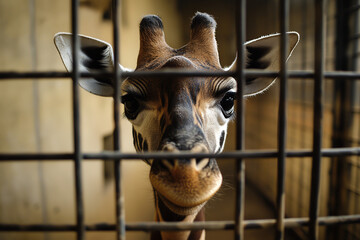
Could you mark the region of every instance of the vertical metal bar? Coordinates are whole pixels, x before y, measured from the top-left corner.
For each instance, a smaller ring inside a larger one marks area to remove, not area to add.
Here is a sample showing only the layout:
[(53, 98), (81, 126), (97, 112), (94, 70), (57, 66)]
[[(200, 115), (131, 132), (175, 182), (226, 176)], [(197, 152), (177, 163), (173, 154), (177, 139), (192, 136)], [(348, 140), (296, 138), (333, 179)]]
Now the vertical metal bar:
[[(332, 147), (343, 147), (348, 146), (348, 138), (351, 132), (352, 124), (351, 103), (352, 95), (352, 83), (345, 81), (345, 78), (334, 79), (332, 110), (333, 119), (332, 124)], [(338, 71), (344, 71), (349, 70), (350, 62), (347, 53), (350, 48), (349, 42), (350, 30), (349, 24), (350, 20), (350, 15), (347, 10), (351, 7), (350, 1), (336, 0), (336, 16), (335, 35), (336, 39), (335, 60), (335, 69)], [(346, 198), (346, 194), (343, 190), (346, 183), (347, 168), (346, 157), (335, 157), (331, 159), (331, 176), (329, 186), (330, 191), (329, 196), (329, 206), (328, 215), (338, 215), (344, 212), (347, 205)], [(341, 238), (341, 226), (327, 227), (327, 237), (330, 239), (336, 239)]]
[[(302, 45), (302, 70), (306, 70), (307, 66), (307, 53), (308, 45), (307, 36), (308, 36), (307, 32), (308, 24), (309, 24), (308, 17), (308, 1), (304, 0), (302, 3), (302, 25), (301, 29), (302, 35), (301, 33)], [(307, 81), (302, 79), (300, 88), (301, 96), (301, 122), (303, 123), (299, 129), (301, 138), (301, 148), (306, 148), (306, 134), (307, 128), (305, 124), (307, 118), (306, 109), (305, 102), (306, 104), (306, 91)], [(299, 181), (298, 196), (302, 196), (305, 188), (304, 179), (306, 179), (307, 173), (305, 166), (305, 159), (300, 157), (300, 162), (299, 175), (300, 173)], [(299, 198), (298, 215), (300, 218), (304, 212), (304, 208), (300, 206), (306, 206), (303, 202), (303, 198)]]
[[(353, 205), (353, 209), (351, 213), (350, 210), (348, 214), (359, 214), (360, 212), (360, 169), (358, 164), (360, 164), (359, 157), (360, 156), (354, 156), (353, 158), (354, 162), (352, 166), (352, 168), (355, 168), (354, 173), (351, 177), (354, 179), (354, 187), (355, 193), (353, 193), (354, 198)], [(359, 228), (359, 225), (354, 224), (353, 226), (349, 226), (349, 230), (350, 228), (353, 233), (356, 233), (358, 228)]]
[[(360, 156), (358, 156), (354, 159), (356, 166), (353, 166), (357, 168), (356, 186), (354, 187), (358, 190), (360, 190)], [(360, 23), (359, 25), (360, 17), (360, 11), (359, 9), (356, 13), (355, 22), (355, 34), (360, 34)], [(357, 195), (355, 201), (355, 206), (354, 213), (360, 213), (360, 195)], [(353, 58), (353, 67), (354, 71), (360, 71), (359, 67), (358, 66), (359, 58), (357, 57), (358, 58)], [(357, 53), (359, 48), (359, 40), (355, 40), (354, 47), (354, 53)], [(356, 232), (356, 231), (360, 232), (360, 226), (358, 225), (354, 225), (353, 227), (353, 231)], [(359, 89), (360, 87), (360, 83), (358, 80), (358, 82), (354, 84), (354, 89)], [(360, 137), (360, 127), (357, 134), (358, 140)], [(360, 5), (360, 0), (356, 0), (357, 4)], [(358, 120), (358, 125), (360, 125), (360, 120)], [(360, 92), (355, 93), (360, 95)], [(360, 101), (357, 104), (360, 106)], [(360, 114), (359, 112), (356, 114)]]
[[(354, 163), (351, 168), (355, 168), (355, 172), (353, 176), (351, 176), (355, 181), (354, 185), (355, 190), (359, 193), (360, 189), (360, 170), (359, 165), (360, 161), (359, 157), (353, 157)], [(354, 14), (354, 18), (353, 22), (354, 24), (352, 32), (352, 36), (359, 36), (360, 32), (360, 23), (359, 25), (360, 17), (360, 10), (357, 10)], [(360, 194), (354, 194), (353, 212), (348, 213), (352, 214), (360, 213)], [(358, 70), (358, 57), (351, 57), (352, 64), (351, 68), (354, 72)], [(359, 47), (359, 38), (353, 42), (353, 48), (352, 52), (357, 54)], [(356, 98), (356, 94), (360, 94), (359, 92), (356, 92), (357, 86), (360, 82), (352, 83), (351, 88), (352, 86), (353, 92), (353, 99)], [(352, 100), (351, 107), (352, 112), (351, 117), (354, 121), (355, 117), (355, 113), (353, 111), (356, 105), (356, 100)], [(355, 224), (350, 227), (352, 232), (356, 233), (359, 227)], [(353, 1), (353, 5), (354, 4), (360, 5), (360, 0), (356, 0), (358, 1)], [(356, 123), (352, 124), (353, 131), (355, 130), (354, 127)], [(360, 127), (358, 133), (358, 139), (360, 136)], [(358, 104), (360, 105), (360, 101)], [(358, 236), (360, 237), (360, 233)]]
[[(354, 13), (355, 15), (354, 19), (353, 36), (355, 36), (360, 37), (360, 23), (359, 25), (360, 17), (360, 10), (359, 10)], [(353, 71), (357, 71), (358, 59), (359, 61), (358, 57), (354, 57), (356, 58), (352, 58), (352, 69)], [(359, 45), (359, 39), (355, 40), (354, 39), (353, 51), (351, 52), (355, 53), (358, 53)], [(356, 0), (357, 4), (360, 5), (360, 0)]]
[[(114, 58), (114, 96), (113, 94), (114, 102), (113, 108), (114, 122), (114, 151), (121, 151), (120, 142), (120, 84), (121, 74), (119, 66), (119, 58), (120, 60), (119, 51), (119, 8), (120, 0), (112, 0), (113, 34)], [(115, 184), (115, 189), (116, 215), (116, 219), (117, 239), (121, 240), (125, 240), (125, 224), (124, 203), (123, 190), (122, 192), (121, 160), (115, 160), (114, 168)]]
[(83, 200), (81, 178), (81, 162), (82, 158), (80, 136), (80, 113), (79, 108), (80, 104), (79, 89), (79, 84), (78, 84), (80, 76), (79, 69), (79, 53), (80, 45), (78, 35), (78, 14), (79, 0), (72, 0), (72, 41), (73, 66), (72, 67), (72, 79), (73, 87), (72, 85), (73, 103), (73, 129), (74, 151), (74, 164), (75, 174), (76, 208), (77, 230), (77, 239), (81, 240), (85, 238), (84, 212), (83, 211)]
[(285, 212), (285, 181), (286, 159), (286, 120), (287, 108), (286, 104), (287, 88), (287, 69), (286, 62), (288, 47), (287, 38), (287, 34), (286, 34), (288, 23), (289, 5), (287, 0), (280, 0), (280, 30), (281, 34), (280, 43), (280, 97), (279, 101), (278, 124), (278, 154), (277, 177), (277, 196), (276, 200), (277, 206), (277, 212), (276, 216), (277, 220), (276, 229), (276, 239), (280, 240), (284, 239), (284, 234), (285, 226), (284, 222)]
[[(246, 81), (244, 72), (246, 61), (246, 52), (244, 43), (246, 38), (246, 0), (237, 0), (236, 3), (236, 32), (237, 56), (236, 69), (237, 91), (237, 106), (236, 117), (237, 121), (236, 128), (236, 150), (244, 150), (244, 117), (245, 107), (243, 99), (244, 89), (245, 83)], [(239, 158), (236, 162), (236, 204), (235, 227), (235, 239), (237, 240), (244, 239), (244, 224), (245, 180), (245, 163), (244, 159)]]
[(323, 108), (322, 104), (323, 92), (324, 64), (325, 21), (326, 0), (316, 0), (315, 3), (315, 65), (314, 88), (314, 103), (313, 136), (313, 156), (312, 163), (311, 186), (310, 207), (310, 211), (309, 215), (310, 219), (309, 233), (312, 240), (318, 239), (319, 233), (319, 222), (318, 218), (319, 212), (320, 180), (321, 168), (321, 155), (322, 133), (322, 126)]

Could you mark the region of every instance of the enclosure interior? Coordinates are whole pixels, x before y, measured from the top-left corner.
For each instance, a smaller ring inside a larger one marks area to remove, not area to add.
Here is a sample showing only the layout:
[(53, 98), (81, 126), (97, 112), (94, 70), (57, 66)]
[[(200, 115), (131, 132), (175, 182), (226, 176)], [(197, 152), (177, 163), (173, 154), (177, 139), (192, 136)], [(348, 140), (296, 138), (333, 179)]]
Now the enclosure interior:
[[(0, 156), (11, 153), (72, 153), (74, 147), (73, 126), (72, 83), (70, 78), (6, 78), (1, 73), (16, 72), (65, 72), (64, 68), (53, 43), (53, 35), (58, 32), (71, 32), (71, 1), (52, 0), (0, 0), (0, 53), (0, 149)], [(14, 161), (0, 160), (0, 239), (76, 239), (76, 232), (6, 231), (1, 224), (19, 224), (23, 225), (40, 224), (76, 224), (76, 214), (74, 165), (71, 160)], [(324, 79), (322, 133), (322, 149), (348, 147), (356, 149), (358, 153), (351, 156), (322, 157), (319, 216), (360, 215), (360, 83), (357, 78), (350, 80), (345, 78), (328, 78)], [(167, 43), (174, 48), (179, 48), (189, 40), (190, 20), (196, 11), (206, 12), (214, 16), (218, 24), (216, 34), (222, 66), (230, 66), (236, 55), (235, 0), (200, 0), (196, 1), (180, 0), (122, 0), (119, 9), (119, 49), (121, 65), (135, 69), (139, 45), (138, 25), (143, 15), (156, 14), (163, 19)], [(360, 0), (329, 0), (326, 7), (325, 72), (350, 71), (355, 74), (360, 73), (360, 17)], [(110, 223), (114, 225), (116, 216), (113, 161), (93, 160), (82, 160), (82, 184), (85, 224)], [(287, 91), (286, 151), (313, 149), (314, 78), (289, 78)], [(245, 99), (245, 150), (278, 149), (279, 80), (275, 85), (263, 94)], [(277, 158), (263, 159), (246, 159), (245, 219), (272, 219), (276, 217)], [(94, 153), (112, 149), (113, 115), (113, 99), (94, 96), (80, 88), (80, 137), (81, 151)], [(122, 181), (126, 223), (154, 221), (154, 211), (152, 189), (148, 179), (149, 167), (140, 160), (122, 160)], [(298, 31), (302, 39), (288, 62), (288, 71), (314, 72), (315, 34), (315, 1), (305, 0), (290, 0), (288, 31)], [(309, 217), (312, 162), (312, 157), (287, 158), (285, 179), (286, 205), (285, 216), (291, 218)], [(79, 15), (79, 33), (98, 38), (113, 44), (113, 25), (111, 19), (111, 1), (80, 0)], [(246, 17), (246, 41), (280, 31), (280, 0), (252, 0), (247, 2)], [(224, 184), (219, 193), (206, 205), (206, 221), (223, 221), (234, 220), (235, 202), (235, 159), (218, 159), (224, 178)], [(319, 239), (360, 239), (360, 224), (358, 219), (356, 224), (321, 226)], [(121, 129), (121, 152), (133, 152), (131, 124), (123, 116), (120, 121)], [(262, 239), (264, 235), (275, 240), (275, 228), (245, 230), (245, 239)], [(304, 226), (285, 230), (285, 239), (307, 239), (309, 228)], [(116, 231), (86, 231), (86, 239), (116, 239)], [(224, 152), (236, 150), (236, 119), (231, 125)], [(207, 239), (233, 239), (234, 231), (222, 230), (218, 231), (206, 231)], [(126, 239), (149, 239), (149, 232), (127, 231)]]

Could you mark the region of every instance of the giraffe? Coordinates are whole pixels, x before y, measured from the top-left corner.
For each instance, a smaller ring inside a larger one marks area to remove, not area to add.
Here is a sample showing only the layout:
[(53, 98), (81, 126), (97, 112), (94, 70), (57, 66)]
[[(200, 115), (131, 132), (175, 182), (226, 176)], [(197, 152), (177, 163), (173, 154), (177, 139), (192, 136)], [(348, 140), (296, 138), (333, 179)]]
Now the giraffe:
[[(219, 153), (223, 151), (228, 124), (234, 117), (234, 104), (237, 87), (235, 79), (231, 77), (202, 77), (146, 78), (130, 78), (124, 80), (121, 87), (125, 116), (132, 124), (134, 146), (137, 152), (156, 151), (173, 152), (188, 151), (196, 153)], [(200, 159), (190, 159), (157, 159), (145, 160), (150, 167), (149, 177), (153, 188), (155, 204), (155, 217), (157, 222), (176, 221), (185, 222), (204, 221), (204, 205), (221, 188), (222, 176), (215, 159), (210, 158)], [(221, 68), (215, 35), (216, 22), (209, 14), (197, 12), (192, 18), (190, 42), (180, 49), (173, 49), (166, 43), (162, 21), (158, 16), (152, 15), (145, 16), (140, 23), (140, 48), (135, 71), (148, 71), (174, 69), (220, 71), (235, 71), (237, 58), (229, 68)], [(262, 69), (272, 71), (279, 71), (279, 44), (280, 34), (272, 34), (245, 43), (247, 54), (247, 69)], [(86, 36), (80, 35), (80, 71), (89, 72), (112, 71), (114, 67), (112, 47), (106, 42)], [(86, 78), (79, 81), (80, 86), (93, 94), (112, 97), (113, 93), (113, 78)], [(67, 70), (71, 71), (72, 65), (71, 34), (58, 32), (53, 39)], [(151, 239), (174, 240), (187, 240), (205, 239), (205, 230), (196, 231), (152, 232)], [(263, 92), (273, 84), (276, 79), (260, 78), (246, 78), (244, 97), (252, 96)], [(299, 35), (295, 32), (288, 32), (288, 59), (298, 43)], [(120, 65), (121, 71), (133, 71)]]

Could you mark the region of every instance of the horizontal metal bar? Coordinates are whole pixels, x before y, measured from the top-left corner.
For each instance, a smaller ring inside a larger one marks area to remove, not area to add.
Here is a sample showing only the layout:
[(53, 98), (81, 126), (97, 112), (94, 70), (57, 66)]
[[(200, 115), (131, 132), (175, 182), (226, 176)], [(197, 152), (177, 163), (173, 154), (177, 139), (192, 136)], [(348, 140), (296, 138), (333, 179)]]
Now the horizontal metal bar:
[(73, 160), (74, 156), (74, 154), (70, 153), (2, 153), (4, 154), (0, 154), (0, 161), (14, 161), (18, 160), (22, 161), (45, 160)]
[[(187, 77), (193, 76), (202, 77), (235, 77), (236, 73), (235, 72), (217, 71), (195, 71), (173, 70), (169, 71), (153, 71), (149, 72), (145, 71), (127, 72), (122, 72), (121, 74), (122, 78), (133, 77), (131, 78), (142, 77), (170, 77), (174, 76)], [(53, 78), (70, 78), (72, 73), (64, 72), (51, 71), (49, 72), (0, 72), (0, 80), (13, 79), (29, 79), (29, 80), (46, 78), (44, 79)], [(324, 77), (330, 79), (335, 79), (342, 78), (352, 80), (360, 79), (360, 72), (348, 71), (331, 71), (324, 73)], [(264, 77), (275, 78), (279, 76), (278, 72), (258, 70), (246, 70), (244, 73), (246, 77)], [(298, 70), (294, 71), (288, 71), (288, 78), (303, 78), (310, 79), (314, 77), (314, 71), (303, 71)], [(93, 77), (97, 78), (102, 77), (113, 77), (113, 73), (101, 72), (103, 73), (80, 73), (80, 77), (84, 78)]]
[[(113, 160), (124, 159), (157, 159), (166, 158), (170, 159), (179, 158), (221, 158), (225, 159), (234, 158), (244, 158), (248, 159), (259, 158), (276, 158), (278, 154), (277, 150), (247, 150), (243, 151), (237, 151), (225, 152), (217, 154), (213, 153), (194, 153), (185, 151), (177, 153), (154, 152), (140, 153), (128, 153), (108, 151), (99, 153), (83, 153), (83, 159), (91, 160), (94, 159)], [(0, 161), (9, 161), (46, 160), (68, 160), (73, 159), (74, 155), (70, 153), (41, 154), (31, 153), (10, 153), (8, 154), (0, 154)], [(360, 156), (360, 147), (354, 147), (350, 148), (336, 148), (322, 149), (321, 153), (322, 157), (356, 156)], [(286, 151), (286, 158), (305, 157), (311, 157), (313, 153), (311, 150), (290, 150)]]
[[(173, 222), (150, 222), (128, 223), (126, 225), (126, 231), (160, 231), (195, 230), (233, 230), (235, 225), (234, 221), (207, 221), (205, 222), (195, 222), (191, 223)], [(50, 225), (38, 224), (31, 225), (9, 224), (0, 224), (0, 232), (27, 231), (33, 232), (44, 231), (51, 231), (55, 232), (70, 231), (76, 231), (76, 225)], [(323, 226), (343, 224), (356, 224), (360, 223), (360, 215), (344, 215), (342, 216), (335, 216), (319, 217), (319, 224)], [(270, 228), (274, 227), (276, 223), (276, 219), (262, 219), (258, 220), (244, 220), (244, 229), (255, 229)], [(285, 228), (296, 228), (309, 225), (309, 218), (287, 218), (284, 220)], [(116, 231), (116, 224), (99, 223), (101, 224), (88, 225), (84, 226), (86, 231)]]
[[(121, 78), (134, 77), (132, 78), (139, 77), (158, 77), (181, 76), (194, 76), (205, 77), (209, 76), (220, 77), (229, 77), (234, 75), (234, 72), (216, 71), (196, 71), (174, 70), (165, 70), (161, 71), (147, 71), (125, 72), (121, 72)], [(46, 78), (70, 78), (72, 73), (66, 72), (49, 71), (51, 72), (0, 72), (0, 79), (17, 79)], [(80, 76), (83, 77), (93, 77), (97, 78), (101, 77), (112, 78), (114, 74), (112, 72), (108, 72), (88, 73), (82, 72)], [(271, 73), (277, 75), (276, 71)]]
[(1, 80), (12, 79), (27, 79), (32, 80), (36, 79), (49, 78), (69, 78), (69, 81), (72, 75), (72, 74), (68, 72), (51, 71), (41, 72), (17, 72), (11, 71), (9, 72), (0, 72), (0, 78)]

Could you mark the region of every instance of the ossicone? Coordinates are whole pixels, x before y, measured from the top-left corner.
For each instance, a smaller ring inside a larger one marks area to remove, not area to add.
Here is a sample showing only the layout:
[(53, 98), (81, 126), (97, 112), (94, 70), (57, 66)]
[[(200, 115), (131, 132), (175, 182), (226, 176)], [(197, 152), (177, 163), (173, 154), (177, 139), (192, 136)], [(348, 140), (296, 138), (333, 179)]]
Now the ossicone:
[(161, 53), (170, 49), (165, 40), (165, 35), (163, 29), (163, 25), (162, 21), (159, 16), (153, 15), (147, 15), (141, 20), (140, 25), (140, 48), (138, 58), (138, 68), (153, 60)]

